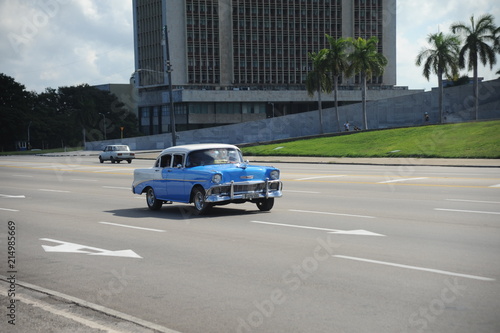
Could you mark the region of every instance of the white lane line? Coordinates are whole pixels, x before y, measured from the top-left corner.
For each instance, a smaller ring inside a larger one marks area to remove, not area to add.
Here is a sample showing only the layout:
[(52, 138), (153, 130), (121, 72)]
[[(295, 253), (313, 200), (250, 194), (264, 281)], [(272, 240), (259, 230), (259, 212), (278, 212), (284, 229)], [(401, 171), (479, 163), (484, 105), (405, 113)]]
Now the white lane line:
[(167, 232), (164, 230), (157, 229), (138, 227), (134, 226), (130, 226), (126, 225), (113, 223), (107, 222), (100, 222), (98, 223), (103, 224), (115, 226), (127, 228), (136, 229), (148, 231), (159, 232)]
[(351, 217), (370, 218), (374, 218), (376, 217), (370, 216), (359, 215), (345, 214), (339, 213), (323, 212), (317, 211), (299, 210), (295, 210), (291, 209), (290, 211), (294, 212), (305, 213), (319, 214), (328, 215), (342, 216)]
[(488, 186), (492, 188), (496, 188), (500, 187), (500, 184), (495, 184), (497, 185), (494, 185)]
[(300, 191), (288, 190), (285, 192), (290, 193), (299, 193), (314, 194), (319, 194), (322, 192), (308, 191)]
[(25, 196), (23, 195), (10, 195), (0, 194), (0, 197), (7, 198), (25, 198)]
[(102, 186), (103, 188), (112, 189), (120, 189), (131, 190), (131, 187), (122, 187), (106, 186)]
[(338, 231), (338, 230), (326, 228), (313, 227), (296, 225), (286, 224), (275, 223), (259, 221), (249, 221), (252, 223), (262, 224), (278, 226), (291, 227), (296, 228), (307, 229), (316, 230), (327, 231), (331, 232), (334, 231)]
[(487, 203), (496, 204), (500, 204), (500, 202), (492, 201), (486, 201), (472, 200), (454, 199), (446, 199), (446, 201), (464, 202), (477, 203)]
[(92, 171), (96, 173), (101, 173), (115, 171), (119, 171), (119, 169), (116, 169), (112, 168), (114, 169), (108, 168), (110, 169), (103, 169)]
[(418, 177), (416, 178), (397, 179), (385, 181), (379, 182), (377, 183), (381, 184), (388, 183), (400, 182), (416, 180), (428, 179), (428, 177)]
[(70, 180), (75, 181), (81, 181), (92, 182), (96, 182), (99, 180), (89, 179), (81, 179), (75, 178)]
[(4, 211), (19, 212), (19, 210), (10, 209), (4, 208), (0, 208), (0, 210)]
[(39, 189), (39, 191), (51, 192), (64, 193), (70, 193), (70, 191), (61, 190), (47, 189)]
[(332, 175), (328, 176), (319, 176), (311, 177), (296, 179), (298, 181), (308, 180), (324, 178), (334, 178), (345, 177), (345, 175)]
[(472, 275), (458, 273), (447, 271), (428, 268), (400, 264), (388, 262), (374, 260), (355, 257), (339, 255), (333, 255), (333, 257), (371, 263), (396, 267), (429, 272), (446, 275), (478, 280), (485, 281), (495, 281), (495, 279), (491, 278)]
[(249, 221), (252, 223), (263, 224), (268, 225), (288, 227), (306, 229), (314, 230), (327, 231), (330, 233), (337, 234), (353, 235), (366, 236), (384, 236), (386, 235), (379, 234), (364, 230), (343, 230), (324, 228), (306, 226), (286, 224), (266, 222), (260, 221)]
[(458, 212), (467, 213), (486, 214), (496, 215), (500, 215), (500, 212), (496, 212), (480, 211), (466, 210), (448, 209), (440, 208), (436, 208), (433, 210), (440, 211)]

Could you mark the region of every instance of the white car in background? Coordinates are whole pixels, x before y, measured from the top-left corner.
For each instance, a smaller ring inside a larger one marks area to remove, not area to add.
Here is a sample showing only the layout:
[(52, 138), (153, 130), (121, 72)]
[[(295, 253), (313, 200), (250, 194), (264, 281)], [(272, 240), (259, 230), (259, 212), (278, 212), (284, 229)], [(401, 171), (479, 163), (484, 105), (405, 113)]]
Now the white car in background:
[(100, 153), (99, 158), (100, 164), (108, 160), (112, 163), (119, 163), (125, 160), (130, 164), (135, 157), (135, 153), (130, 150), (129, 146), (125, 145), (109, 145), (104, 148), (103, 152)]

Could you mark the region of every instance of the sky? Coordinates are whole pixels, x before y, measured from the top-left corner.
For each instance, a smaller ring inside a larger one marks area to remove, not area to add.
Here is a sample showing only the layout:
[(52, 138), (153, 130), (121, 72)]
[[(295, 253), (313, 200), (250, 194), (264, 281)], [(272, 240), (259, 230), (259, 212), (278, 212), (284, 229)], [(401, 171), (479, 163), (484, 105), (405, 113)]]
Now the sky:
[[(128, 83), (134, 68), (132, 0), (0, 0), (0, 72), (12, 77), (29, 91), (42, 92), (48, 87), (53, 88), (83, 84), (95, 85), (110, 83)], [(494, 15), (496, 24), (500, 26), (500, 6), (493, 0), (397, 0), (396, 12), (397, 20), (397, 86), (406, 86), (412, 89), (430, 89), (437, 86), (437, 76), (431, 76), (428, 82), (422, 75), (422, 68), (415, 65), (416, 55), (424, 48), (428, 47), (426, 39), (429, 34), (439, 32), (450, 33), (449, 27), (454, 22), (460, 21), (468, 24), (472, 14), (476, 17), (487, 13)], [(489, 67), (479, 69), (479, 75), (488, 80), (498, 78), (494, 73), (500, 69), (500, 55), (497, 63), (491, 71)], [(462, 70), (461, 74), (472, 74)]]

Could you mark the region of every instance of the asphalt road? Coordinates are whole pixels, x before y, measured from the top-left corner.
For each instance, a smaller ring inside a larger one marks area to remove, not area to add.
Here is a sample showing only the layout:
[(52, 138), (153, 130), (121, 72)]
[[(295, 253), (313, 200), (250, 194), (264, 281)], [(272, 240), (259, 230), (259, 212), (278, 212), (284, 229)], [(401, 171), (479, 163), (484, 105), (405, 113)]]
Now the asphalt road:
[[(282, 171), (284, 197), (276, 200), (272, 212), (262, 213), (252, 204), (217, 206), (206, 216), (196, 216), (188, 204), (164, 205), (160, 211), (148, 211), (144, 196), (133, 195), (130, 188), (134, 168), (151, 166), (152, 161), (138, 159), (131, 164), (99, 164), (96, 157), (11, 157), (0, 157), (0, 275), (4, 275), (0, 287), (0, 329), (25, 331), (34, 320), (43, 321), (47, 331), (65, 331), (70, 326), (74, 332), (158, 330), (192, 332), (500, 332), (500, 168), (462, 167), (276, 164)], [(15, 327), (8, 322), (12, 312), (17, 323)], [(9, 250), (9, 236), (16, 239)], [(8, 308), (13, 300), (17, 306), (14, 310)], [(16, 295), (8, 295), (13, 287)]]

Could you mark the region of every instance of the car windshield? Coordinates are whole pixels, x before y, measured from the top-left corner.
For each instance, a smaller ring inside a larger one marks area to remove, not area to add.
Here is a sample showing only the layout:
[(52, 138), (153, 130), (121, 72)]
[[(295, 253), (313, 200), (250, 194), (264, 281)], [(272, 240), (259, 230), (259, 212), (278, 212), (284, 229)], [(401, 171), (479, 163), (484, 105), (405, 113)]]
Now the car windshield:
[(120, 151), (129, 151), (129, 147), (126, 145), (119, 145), (121, 146), (116, 146), (115, 150)]
[(189, 154), (186, 163), (186, 167), (193, 167), (198, 166), (219, 164), (238, 163), (242, 163), (243, 159), (239, 150), (232, 148), (216, 148), (212, 149), (209, 149), (194, 151)]

